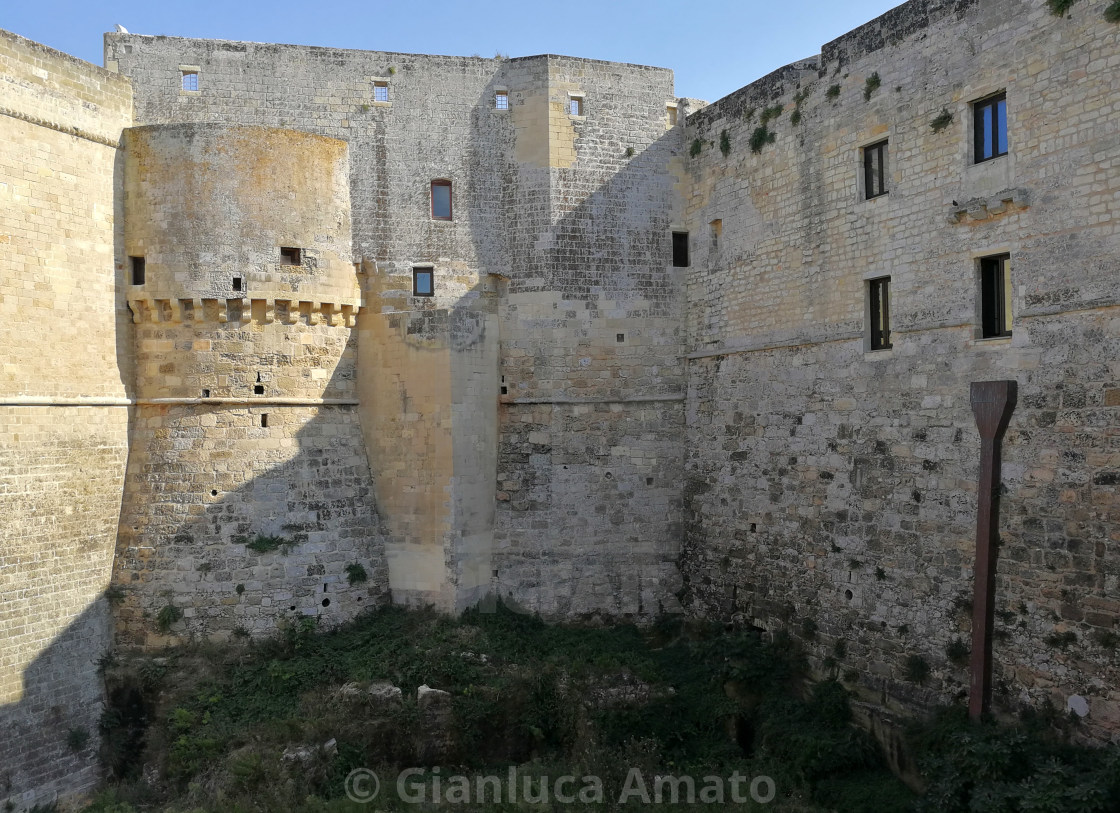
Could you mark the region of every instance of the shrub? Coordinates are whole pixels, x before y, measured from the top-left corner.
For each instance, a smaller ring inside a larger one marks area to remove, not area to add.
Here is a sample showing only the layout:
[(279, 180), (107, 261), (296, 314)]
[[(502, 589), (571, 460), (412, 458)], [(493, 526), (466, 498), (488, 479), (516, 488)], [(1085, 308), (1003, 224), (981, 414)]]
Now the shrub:
[(841, 90), (841, 85), (837, 83), (830, 86), (826, 92), (826, 98), (831, 101), (839, 97)]
[(347, 565), (345, 569), (347, 574), (348, 583), (352, 586), (358, 584), (366, 582), (369, 578), (365, 569), (360, 563), (352, 563)]
[(727, 129), (721, 131), (719, 143), (719, 148), (723, 156), (726, 158), (729, 154), (731, 150), (731, 144)]
[(776, 135), (763, 124), (756, 128), (752, 133), (749, 143), (752, 153), (760, 153), (765, 145), (775, 142)]
[(864, 96), (865, 102), (870, 100), (872, 94), (881, 86), (881, 81), (878, 73), (874, 71), (865, 81)]
[(691, 144), (689, 151), (690, 157), (697, 157), (701, 153), (702, 147), (702, 143), (699, 138), (695, 138)]
[(170, 603), (159, 610), (156, 617), (156, 621), (157, 627), (161, 633), (166, 634), (174, 623), (180, 620), (183, 616), (182, 610)]

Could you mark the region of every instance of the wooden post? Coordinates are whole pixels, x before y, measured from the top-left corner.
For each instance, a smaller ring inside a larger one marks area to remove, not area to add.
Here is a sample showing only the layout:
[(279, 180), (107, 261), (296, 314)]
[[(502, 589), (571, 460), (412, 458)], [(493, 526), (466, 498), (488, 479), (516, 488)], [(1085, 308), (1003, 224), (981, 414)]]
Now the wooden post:
[(973, 382), (971, 386), (971, 403), (981, 440), (981, 450), (978, 492), (970, 680), (969, 715), (974, 721), (990, 709), (992, 689), (992, 639), (995, 597), (995, 579), (999, 532), (999, 498), (1001, 462), (1000, 452), (1001, 442), (1017, 400), (1017, 381), (1001, 381)]

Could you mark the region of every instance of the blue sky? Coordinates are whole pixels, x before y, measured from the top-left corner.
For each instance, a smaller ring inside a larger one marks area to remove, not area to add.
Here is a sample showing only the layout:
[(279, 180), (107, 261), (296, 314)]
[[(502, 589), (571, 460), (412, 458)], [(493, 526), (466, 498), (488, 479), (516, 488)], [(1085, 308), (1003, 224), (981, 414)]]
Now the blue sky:
[(802, 0), (788, 3), (753, 0), (717, 3), (706, 0), (646, 0), (561, 0), (557, 2), (414, 0), (347, 2), (302, 2), (246, 0), (172, 0), (59, 2), (55, 0), (6, 0), (0, 8), (0, 27), (100, 65), (102, 34), (119, 22), (133, 33), (286, 43), (407, 52), (492, 56), (497, 52), (515, 56), (550, 53), (671, 67), (675, 72), (677, 94), (712, 101), (789, 62), (817, 53), (821, 45), (899, 4), (899, 0)]

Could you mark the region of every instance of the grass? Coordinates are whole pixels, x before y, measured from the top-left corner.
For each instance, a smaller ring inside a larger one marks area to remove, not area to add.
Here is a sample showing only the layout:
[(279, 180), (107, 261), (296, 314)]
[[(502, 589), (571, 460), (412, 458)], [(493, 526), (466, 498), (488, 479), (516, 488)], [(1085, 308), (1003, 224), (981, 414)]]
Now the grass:
[[(145, 689), (139, 676), (152, 658), (128, 659), (106, 671), (111, 702), (101, 726), (116, 780), (104, 788), (89, 811), (127, 813), (136, 809), (345, 811), (344, 780), (358, 766), (377, 770), (384, 790), (403, 767), (445, 765), (444, 774), (505, 776), (511, 766), (523, 774), (599, 776), (605, 788), (605, 803), (579, 807), (592, 810), (645, 809), (645, 805), (614, 804), (632, 766), (650, 777), (660, 774), (703, 776), (770, 776), (779, 790), (777, 802), (758, 810), (822, 811), (842, 804), (845, 810), (903, 811), (912, 795), (885, 770), (873, 739), (850, 723), (847, 690), (832, 680), (804, 689), (806, 666), (795, 642), (781, 633), (772, 644), (750, 631), (667, 618), (650, 629), (550, 625), (499, 606), (492, 612), (469, 612), (457, 621), (432, 612), (382, 608), (346, 626), (320, 633), (310, 619), (291, 620), (275, 639), (218, 647), (195, 645), (170, 651), (161, 659), (167, 671), (156, 684)], [(449, 707), (436, 728), (416, 700), (416, 687), (425, 684), (450, 692)], [(403, 689), (402, 701), (380, 705), (366, 687), (385, 680)], [(382, 797), (379, 810), (417, 809)], [(710, 810), (756, 808), (707, 805)], [(282, 757), (301, 748), (299, 759)], [(498, 806), (466, 809), (507, 810)]]
[(878, 73), (874, 71), (865, 81), (865, 85), (863, 94), (865, 102), (869, 101), (874, 92), (881, 86), (881, 80)]

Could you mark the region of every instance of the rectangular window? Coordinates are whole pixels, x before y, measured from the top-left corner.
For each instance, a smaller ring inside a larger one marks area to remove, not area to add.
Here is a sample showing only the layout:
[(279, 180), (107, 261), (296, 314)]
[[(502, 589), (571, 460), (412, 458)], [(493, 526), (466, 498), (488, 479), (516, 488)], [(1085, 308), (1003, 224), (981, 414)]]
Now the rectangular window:
[(575, 116), (584, 116), (584, 98), (577, 96), (571, 96), (569, 99), (569, 114)]
[(145, 282), (145, 257), (139, 256), (130, 256), (131, 274), (131, 285), (143, 285)]
[(388, 86), (388, 82), (382, 81), (376, 81), (373, 83), (374, 101), (379, 102), (389, 102)]
[(434, 292), (434, 270), (431, 266), (413, 267), (413, 296), (433, 296)]
[(197, 92), (199, 90), (198, 73), (194, 71), (183, 71), (181, 77), (181, 90)]
[(508, 110), (509, 106), (508, 97), (508, 92), (504, 91), (497, 91), (495, 94), (495, 109), (500, 110)]
[(979, 163), (1008, 153), (1008, 141), (1006, 111), (1006, 94), (1000, 94), (974, 103), (974, 132), (975, 162)]
[(987, 338), (1011, 336), (1012, 330), (1011, 280), (1011, 266), (1009, 253), (980, 259), (981, 309), (982, 337)]
[(890, 277), (869, 280), (869, 347), (872, 351), (888, 349), (892, 347), (891, 338), (889, 292)]
[(442, 220), (452, 220), (452, 182), (447, 180), (432, 180), (431, 185), (431, 215), (433, 219)]
[(863, 153), (865, 198), (869, 199), (880, 196), (888, 192), (887, 170), (888, 142), (884, 140), (864, 148)]
[(673, 232), (672, 237), (673, 263), (673, 267), (689, 267), (689, 236), (687, 232)]
[(285, 265), (294, 266), (301, 265), (301, 249), (296, 247), (280, 247), (280, 264)]
[(677, 123), (678, 110), (676, 105), (670, 105), (666, 107), (667, 115), (667, 123), (669, 127), (674, 127)]

